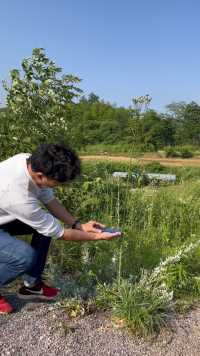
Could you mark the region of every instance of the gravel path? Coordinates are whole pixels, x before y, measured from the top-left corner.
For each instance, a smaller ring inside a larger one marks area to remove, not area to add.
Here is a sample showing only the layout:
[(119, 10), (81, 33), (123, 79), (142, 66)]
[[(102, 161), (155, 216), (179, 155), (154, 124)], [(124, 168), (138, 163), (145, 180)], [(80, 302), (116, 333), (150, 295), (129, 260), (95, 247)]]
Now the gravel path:
[(57, 355), (62, 356), (66, 355), (73, 356), (96, 356), (101, 355), (105, 356), (118, 355), (133, 356), (137, 355), (146, 356), (200, 356), (200, 308), (196, 308), (185, 316), (179, 316), (176, 320), (172, 320), (170, 328), (162, 331), (160, 335), (152, 340), (146, 341), (142, 339), (132, 336), (126, 331), (119, 329), (113, 328), (108, 316), (104, 313), (97, 313), (72, 322), (68, 318), (63, 310), (55, 308), (55, 304), (35, 303), (24, 303), (20, 301), (11, 293), (7, 292), (7, 297), (18, 310), (10, 316), (0, 315), (0, 355), (3, 356), (13, 355), (18, 356), (53, 356)]

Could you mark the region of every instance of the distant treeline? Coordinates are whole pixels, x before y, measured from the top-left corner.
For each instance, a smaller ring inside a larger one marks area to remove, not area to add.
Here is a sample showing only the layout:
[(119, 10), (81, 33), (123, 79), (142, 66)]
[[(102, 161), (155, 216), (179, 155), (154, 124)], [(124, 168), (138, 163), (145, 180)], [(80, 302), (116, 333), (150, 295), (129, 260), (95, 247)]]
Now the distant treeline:
[(144, 112), (131, 108), (117, 107), (109, 103), (100, 100), (98, 96), (92, 93), (88, 98), (83, 97), (78, 104), (74, 105), (71, 114), (71, 132), (72, 136), (75, 141), (78, 148), (82, 148), (87, 145), (102, 144), (117, 144), (121, 145), (126, 144), (140, 147), (144, 151), (155, 151), (167, 146), (178, 146), (187, 145), (200, 146), (200, 106), (194, 102), (187, 104), (185, 102), (173, 103), (167, 106), (167, 110), (165, 114), (159, 113), (154, 110), (150, 109)]
[(132, 99), (132, 106), (126, 108), (117, 106), (102, 100), (92, 92), (87, 98), (79, 87), (80, 79), (74, 75), (62, 74), (62, 69), (46, 56), (45, 50), (41, 48), (35, 48), (32, 53), (32, 57), (24, 59), (21, 64), (21, 69), (12, 69), (9, 82), (3, 82), (3, 86), (7, 93), (6, 102), (6, 107), (0, 109), (0, 151), (2, 156), (30, 149), (39, 143), (46, 141), (54, 141), (58, 139), (64, 139), (77, 149), (82, 150), (88, 146), (99, 145), (103, 147), (107, 145), (122, 147), (121, 151), (127, 151), (133, 147), (142, 151), (156, 151), (166, 147), (192, 145), (198, 148), (200, 144), (200, 106), (195, 102), (188, 103), (182, 102), (172, 103), (166, 107), (166, 113), (160, 113), (148, 108), (151, 100), (149, 95)]
[[(167, 110), (165, 114), (159, 113), (154, 110), (149, 109), (144, 112), (131, 108), (118, 107), (102, 100), (92, 92), (87, 98), (83, 96), (78, 103), (71, 105), (70, 110), (68, 109), (64, 118), (68, 127), (69, 137), (67, 137), (71, 144), (78, 149), (83, 149), (88, 145), (96, 145), (100, 144), (107, 145), (133, 145), (138, 147), (143, 151), (155, 151), (167, 146), (174, 146), (189, 145), (200, 146), (200, 107), (195, 101), (187, 104), (185, 102), (173, 103), (167, 106)], [(6, 118), (6, 108), (0, 110), (0, 118), (9, 121), (10, 115)]]

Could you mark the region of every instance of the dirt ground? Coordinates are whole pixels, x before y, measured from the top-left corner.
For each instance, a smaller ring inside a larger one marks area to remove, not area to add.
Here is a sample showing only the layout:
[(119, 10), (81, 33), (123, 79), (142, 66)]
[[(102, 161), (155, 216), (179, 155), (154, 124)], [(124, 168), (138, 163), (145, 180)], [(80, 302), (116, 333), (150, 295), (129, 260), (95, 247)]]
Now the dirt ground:
[(104, 161), (125, 162), (133, 162), (142, 164), (146, 164), (152, 162), (158, 162), (162, 164), (162, 165), (175, 167), (190, 166), (200, 166), (200, 157), (193, 158), (187, 159), (175, 159), (177, 158), (172, 159), (162, 158), (153, 156), (132, 158), (133, 157), (121, 156), (100, 155), (85, 155), (80, 157), (84, 161), (88, 160), (99, 161)]

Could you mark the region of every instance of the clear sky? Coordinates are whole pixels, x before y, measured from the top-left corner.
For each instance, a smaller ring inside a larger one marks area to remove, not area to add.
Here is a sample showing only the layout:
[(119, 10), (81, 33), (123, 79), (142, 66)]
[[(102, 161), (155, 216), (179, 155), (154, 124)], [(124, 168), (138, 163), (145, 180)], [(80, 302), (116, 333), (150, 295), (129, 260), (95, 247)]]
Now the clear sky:
[[(149, 94), (154, 98), (151, 106), (157, 110), (164, 111), (165, 106), (173, 101), (189, 101), (194, 100), (200, 103), (200, 0), (194, 0), (97, 0), (7, 0), (0, 3), (0, 79), (6, 79), (10, 69), (19, 68), (22, 59), (30, 56), (33, 48), (38, 47), (45, 48), (47, 55), (63, 68), (65, 73), (77, 75), (82, 79), (81, 87), (87, 94), (93, 91), (103, 99), (119, 106), (130, 106), (132, 97)], [(0, 88), (1, 100), (3, 92)]]

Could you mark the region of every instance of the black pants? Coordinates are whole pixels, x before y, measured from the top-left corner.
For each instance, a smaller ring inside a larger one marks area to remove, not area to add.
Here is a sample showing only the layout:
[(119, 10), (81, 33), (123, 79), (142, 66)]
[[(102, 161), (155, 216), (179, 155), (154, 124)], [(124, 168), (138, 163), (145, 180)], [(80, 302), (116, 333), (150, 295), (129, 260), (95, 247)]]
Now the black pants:
[(36, 256), (34, 262), (31, 267), (31, 268), (28, 272), (28, 276), (32, 277), (36, 281), (40, 281), (45, 265), (49, 248), (51, 240), (51, 237), (45, 236), (38, 233), (38, 232), (28, 225), (18, 220), (13, 221), (3, 225), (0, 225), (0, 228), (12, 236), (16, 236), (27, 235), (32, 234), (31, 246), (34, 250), (36, 252)]

